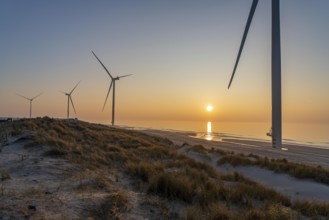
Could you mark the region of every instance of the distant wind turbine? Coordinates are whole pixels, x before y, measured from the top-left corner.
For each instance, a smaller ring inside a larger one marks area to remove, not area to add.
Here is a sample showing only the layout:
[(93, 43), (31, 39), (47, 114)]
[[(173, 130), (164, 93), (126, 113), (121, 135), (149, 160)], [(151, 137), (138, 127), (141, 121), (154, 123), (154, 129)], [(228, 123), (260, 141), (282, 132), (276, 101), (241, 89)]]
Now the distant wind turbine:
[(32, 116), (32, 101), (44, 93), (41, 93), (37, 95), (32, 98), (28, 98), (22, 95), (16, 93), (16, 95), (20, 96), (21, 97), (30, 101), (30, 119)]
[(70, 93), (65, 92), (61, 91), (63, 93), (68, 97), (67, 110), (67, 118), (69, 118), (69, 107), (71, 101), (71, 103), (73, 108), (75, 113), (76, 113), (75, 107), (74, 106), (73, 101), (71, 96), (73, 92), (79, 84), (80, 83), (79, 81), (73, 89), (72, 89)]
[[(280, 4), (279, 0), (272, 0), (272, 135), (272, 146), (278, 148), (282, 146), (282, 118), (281, 95), (281, 56), (280, 33)], [(231, 78), (229, 83), (228, 88), (230, 88), (232, 81), (234, 77), (235, 73), (243, 48), (253, 16), (257, 6), (259, 0), (253, 0), (252, 4), (246, 25), (239, 50), (236, 61)]]
[(115, 115), (115, 82), (121, 78), (133, 75), (131, 74), (121, 76), (113, 77), (112, 76), (108, 70), (103, 64), (93, 51), (92, 52), (93, 54), (99, 62), (103, 67), (110, 77), (111, 78), (111, 82), (106, 98), (104, 103), (103, 110), (104, 110), (109, 94), (111, 90), (113, 84), (113, 89), (112, 106), (112, 126), (114, 125)]

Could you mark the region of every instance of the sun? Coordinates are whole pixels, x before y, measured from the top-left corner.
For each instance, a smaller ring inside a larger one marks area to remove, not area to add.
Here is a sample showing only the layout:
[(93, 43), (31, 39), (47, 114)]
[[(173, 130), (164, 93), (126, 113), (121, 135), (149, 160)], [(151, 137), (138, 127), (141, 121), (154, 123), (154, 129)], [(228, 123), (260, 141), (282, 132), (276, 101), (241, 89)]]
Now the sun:
[(211, 112), (213, 110), (213, 106), (209, 105), (206, 107), (206, 108), (208, 112)]

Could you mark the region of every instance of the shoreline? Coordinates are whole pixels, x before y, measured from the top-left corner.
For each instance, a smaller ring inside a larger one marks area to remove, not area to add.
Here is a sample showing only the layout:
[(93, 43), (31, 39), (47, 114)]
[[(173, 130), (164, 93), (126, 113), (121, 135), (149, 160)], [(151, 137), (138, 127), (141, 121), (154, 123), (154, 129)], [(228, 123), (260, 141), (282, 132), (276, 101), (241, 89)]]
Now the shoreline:
[[(145, 131), (143, 130), (157, 130), (167, 132), (182, 133), (189, 134), (192, 136), (205, 136), (209, 133), (208, 132), (202, 131), (186, 130), (182, 129), (164, 128), (157, 128), (150, 126), (141, 127), (141, 126), (119, 125), (116, 126), (118, 127), (128, 129)], [(261, 137), (249, 135), (244, 135), (231, 133), (217, 132), (212, 132), (209, 134), (213, 137), (214, 137), (213, 141), (222, 141), (220, 140), (215, 140), (218, 139), (224, 139), (221, 137), (239, 140), (266, 142), (270, 143), (272, 139), (268, 138), (265, 138), (268, 136)], [(329, 151), (329, 140), (327, 141), (319, 141), (305, 140), (301, 140), (289, 138), (283, 138), (282, 143), (283, 141), (283, 145), (292, 145), (306, 147), (311, 148), (328, 149)]]
[(154, 135), (169, 139), (174, 142), (177, 146), (181, 146), (185, 143), (192, 145), (201, 145), (208, 149), (219, 149), (229, 151), (233, 151), (237, 153), (242, 153), (247, 154), (252, 153), (260, 156), (277, 159), (282, 159), (284, 158), (292, 162), (300, 163), (304, 163), (315, 166), (319, 165), (329, 169), (329, 163), (328, 159), (329, 155), (329, 149), (325, 148), (317, 148), (309, 146), (305, 146), (296, 144), (284, 143), (282, 147), (288, 150), (277, 149), (272, 147), (271, 142), (267, 142), (258, 140), (248, 139), (238, 139), (226, 137), (219, 141), (206, 140), (205, 138), (199, 138), (191, 136), (192, 132), (176, 131), (169, 131), (153, 129), (139, 129), (139, 131), (147, 134)]

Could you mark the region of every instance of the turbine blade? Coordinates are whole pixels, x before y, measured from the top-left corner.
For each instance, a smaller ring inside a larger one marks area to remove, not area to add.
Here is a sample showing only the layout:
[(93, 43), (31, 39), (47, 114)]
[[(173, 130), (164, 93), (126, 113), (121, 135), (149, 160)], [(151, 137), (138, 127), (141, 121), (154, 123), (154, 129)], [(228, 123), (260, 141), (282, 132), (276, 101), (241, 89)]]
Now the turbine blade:
[(109, 71), (108, 70), (96, 55), (93, 51), (92, 51), (93, 54), (99, 62), (103, 67), (108, 74), (111, 78), (113, 81), (113, 78)]
[(61, 93), (65, 94), (66, 96), (67, 93), (63, 91), (58, 91)]
[(257, 6), (258, 2), (258, 0), (253, 0), (252, 4), (248, 18), (244, 32), (240, 46), (236, 61), (231, 78), (229, 83), (228, 88), (229, 89), (233, 80), (237, 66), (239, 62), (240, 57), (242, 52), (247, 35), (252, 21), (253, 16)]
[(30, 100), (31, 100), (31, 99), (17, 93), (15, 94), (25, 99)]
[(71, 91), (69, 94), (71, 95), (76, 88), (79, 84), (81, 81), (79, 81), (76, 85)]
[(33, 100), (38, 97), (42, 95), (43, 93), (43, 92), (39, 94), (32, 98), (31, 100)]
[(134, 74), (130, 74), (126, 75), (120, 76), (117, 78), (121, 79), (119, 78), (127, 77), (132, 75)]
[(75, 113), (76, 115), (75, 105), (74, 107), (73, 101), (70, 95), (69, 94), (69, 98)]
[(103, 107), (102, 111), (104, 111), (105, 106), (109, 95), (110, 91), (112, 87), (113, 81), (112, 81), (109, 88), (105, 101)]

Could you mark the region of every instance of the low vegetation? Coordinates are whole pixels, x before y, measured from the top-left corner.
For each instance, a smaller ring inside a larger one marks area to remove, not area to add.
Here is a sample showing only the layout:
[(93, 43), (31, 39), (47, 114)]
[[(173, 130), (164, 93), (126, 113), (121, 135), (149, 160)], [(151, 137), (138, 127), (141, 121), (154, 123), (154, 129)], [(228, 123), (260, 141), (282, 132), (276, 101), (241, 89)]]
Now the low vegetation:
[(92, 212), (93, 215), (95, 219), (123, 219), (121, 214), (128, 210), (129, 206), (129, 200), (128, 195), (124, 192), (126, 191), (119, 191), (113, 193), (104, 199)]
[(0, 180), (3, 181), (7, 179), (10, 179), (10, 175), (8, 170), (6, 169), (4, 169), (0, 168)]
[[(215, 171), (212, 167), (177, 152), (174, 145), (170, 140), (151, 136), (135, 131), (82, 122), (69, 122), (65, 120), (56, 120), (48, 118), (17, 121), (11, 124), (12, 133), (17, 135), (21, 133), (32, 132), (30, 147), (37, 146), (43, 146), (45, 156), (65, 158), (81, 167), (94, 171), (104, 172), (93, 181), (102, 189), (109, 191), (109, 180), (105, 177), (108, 172), (117, 173), (118, 178), (125, 178), (129, 180), (132, 188), (137, 192), (144, 195), (154, 196), (165, 201), (180, 202), (184, 204), (185, 212), (177, 214), (172, 218), (185, 219), (295, 219), (301, 215), (311, 217), (328, 216), (329, 204), (306, 201), (292, 202), (288, 197), (251, 180), (238, 173), (224, 175)], [(129, 197), (122, 186), (122, 191), (112, 192), (91, 214), (96, 219), (122, 219), (122, 213), (129, 212)], [(261, 159), (255, 157), (251, 159), (247, 156), (237, 155), (251, 164)], [(203, 146), (198, 146), (193, 149), (204, 154)], [(236, 154), (227, 154), (221, 158), (235, 158)], [(229, 159), (224, 159), (218, 163), (231, 163)], [(242, 165), (239, 161), (234, 165)], [(81, 187), (85, 184), (81, 181)]]
[(266, 157), (261, 157), (257, 155), (251, 154), (247, 155), (241, 154), (236, 154), (232, 152), (225, 152), (227, 153), (222, 153), (222, 157), (217, 161), (217, 164), (220, 165), (228, 163), (234, 166), (238, 166), (249, 165), (258, 166), (272, 170), (279, 173), (286, 173), (294, 177), (301, 179), (312, 179), (317, 182), (323, 183), (329, 185), (329, 170), (324, 168), (320, 166), (313, 166), (297, 163), (290, 162), (285, 159), (270, 159)]

